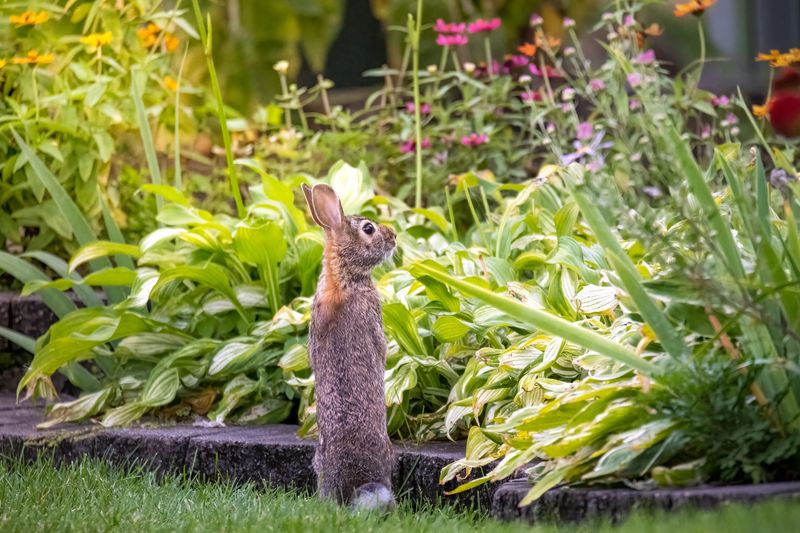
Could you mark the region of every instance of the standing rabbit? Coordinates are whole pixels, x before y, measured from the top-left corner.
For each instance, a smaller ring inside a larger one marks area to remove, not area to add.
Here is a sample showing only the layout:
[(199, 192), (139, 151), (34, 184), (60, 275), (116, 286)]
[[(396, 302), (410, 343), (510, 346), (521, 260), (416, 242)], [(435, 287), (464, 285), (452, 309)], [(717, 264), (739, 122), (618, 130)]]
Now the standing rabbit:
[(302, 187), (314, 221), (325, 230), (326, 238), (322, 271), (313, 304), (308, 349), (316, 381), (317, 422), (319, 429), (319, 440), (314, 461), (321, 496), (355, 508), (392, 508), (395, 502), (391, 487), (393, 452), (386, 425), (384, 378), (386, 347), (379, 296), (371, 280), (371, 271), (377, 265), (390, 257), (395, 247), (395, 234), (391, 229), (360, 216), (345, 216), (336, 192), (329, 185), (320, 184)]

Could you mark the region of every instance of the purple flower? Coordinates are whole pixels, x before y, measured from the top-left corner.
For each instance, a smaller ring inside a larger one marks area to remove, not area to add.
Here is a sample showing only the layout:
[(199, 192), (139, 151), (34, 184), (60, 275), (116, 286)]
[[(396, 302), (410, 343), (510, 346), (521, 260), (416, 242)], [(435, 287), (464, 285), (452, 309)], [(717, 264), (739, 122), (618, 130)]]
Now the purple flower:
[(446, 34), (438, 34), (436, 41), (437, 45), (442, 46), (459, 46), (468, 44), (468, 39), (466, 35), (462, 34), (454, 34), (450, 35)]
[(597, 79), (593, 79), (589, 81), (589, 85), (590, 89), (594, 92), (598, 92), (604, 89), (605, 89), (605, 84), (603, 80)]
[(641, 108), (641, 102), (637, 99), (631, 99), (629, 102), (629, 109), (631, 110), (635, 110)]
[(490, 32), (500, 27), (501, 23), (501, 18), (495, 18), (488, 20), (482, 19), (480, 18), (473, 22), (468, 25), (467, 30), (470, 33)]
[(576, 138), (581, 141), (587, 140), (591, 138), (593, 133), (593, 126), (588, 122), (582, 122), (577, 125), (576, 130)]
[(707, 139), (711, 137), (711, 133), (712, 131), (710, 126), (709, 125), (705, 125), (702, 130), (701, 133), (701, 138), (703, 139)]
[(438, 152), (433, 156), (432, 161), (432, 165), (439, 167), (443, 166), (447, 163), (448, 157), (448, 153), (445, 149), (445, 151)]
[(730, 101), (729, 97), (725, 95), (717, 96), (712, 94), (711, 101), (712, 106), (717, 107), (724, 107), (729, 105)]
[[(400, 152), (403, 154), (415, 152), (416, 148), (416, 144), (415, 139), (409, 139), (401, 144), (400, 148)], [(427, 149), (431, 147), (431, 143), (430, 138), (426, 137), (422, 139), (421, 144), (422, 149)]]
[(539, 14), (535, 13), (531, 15), (530, 20), (530, 25), (534, 27), (542, 25), (544, 21), (542, 17)]
[(595, 172), (601, 169), (604, 163), (604, 159), (600, 151), (613, 145), (611, 142), (602, 142), (604, 135), (604, 131), (599, 131), (588, 144), (584, 144), (580, 140), (576, 140), (573, 144), (576, 151), (561, 157), (560, 162), (563, 167), (577, 161), (590, 160), (586, 167), (590, 170)]
[(463, 136), (460, 141), (462, 145), (468, 147), (473, 148), (479, 146), (488, 142), (488, 136), (485, 134), (478, 134), (474, 132), (467, 135)]
[(733, 112), (728, 112), (724, 120), (721, 121), (721, 126), (726, 127), (731, 126), (737, 123), (738, 123), (738, 119), (735, 114), (731, 113)]
[(507, 62), (509, 67), (519, 68), (528, 65), (530, 61), (528, 57), (524, 55), (515, 55), (508, 56)]
[(634, 88), (642, 84), (643, 78), (641, 74), (637, 72), (632, 73), (627, 75), (627, 81), (630, 86)]
[(632, 15), (629, 14), (624, 17), (623, 22), (623, 26), (628, 27), (634, 26), (636, 24), (636, 20), (635, 19)]
[(639, 54), (633, 62), (640, 64), (650, 64), (654, 62), (656, 58), (654, 49), (649, 49)]
[(446, 33), (459, 34), (464, 32), (466, 28), (466, 24), (462, 22), (461, 23), (451, 22), (449, 23), (444, 21), (443, 19), (439, 18), (433, 27), (433, 30), (437, 33)]
[(549, 78), (562, 78), (564, 77), (562, 73), (553, 67), (549, 65), (545, 65), (544, 70), (544, 74), (542, 71), (536, 64), (532, 63), (528, 65), (530, 73), (535, 76), (541, 77), (545, 75)]
[(571, 18), (567, 17), (565, 17), (562, 22), (563, 23), (563, 27), (567, 28), (571, 28), (575, 26), (575, 20)]
[[(415, 109), (414, 101), (409, 101), (405, 103), (405, 108), (406, 112), (410, 113), (414, 113)], [(420, 107), (420, 114), (429, 114), (431, 110), (429, 103), (423, 103)]]

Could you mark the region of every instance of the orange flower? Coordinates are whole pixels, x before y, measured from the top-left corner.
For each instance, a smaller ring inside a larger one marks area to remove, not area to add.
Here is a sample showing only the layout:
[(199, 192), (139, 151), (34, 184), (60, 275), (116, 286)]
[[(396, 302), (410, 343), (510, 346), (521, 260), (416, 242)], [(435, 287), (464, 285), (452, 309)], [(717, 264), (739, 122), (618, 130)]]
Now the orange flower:
[(26, 56), (16, 56), (12, 58), (12, 63), (16, 65), (27, 64), (37, 64), (35, 65), (49, 64), (53, 62), (54, 58), (53, 53), (48, 53), (43, 55), (39, 55), (37, 51), (29, 51)]
[(163, 80), (165, 87), (170, 91), (176, 91), (178, 87), (178, 84), (176, 80), (170, 76), (166, 76)]
[(691, 13), (697, 16), (702, 15), (704, 11), (714, 5), (718, 0), (692, 0), (682, 4), (677, 4), (674, 9), (674, 16), (681, 17)]
[(532, 43), (524, 43), (517, 48), (518, 51), (523, 54), (530, 57), (534, 56), (537, 50), (537, 46)]
[(555, 48), (559, 47), (561, 43), (560, 39), (552, 36), (539, 33), (535, 37), (535, 43), (537, 47)]
[(18, 15), (13, 15), (9, 17), (10, 22), (16, 26), (17, 28), (30, 25), (31, 26), (41, 25), (49, 19), (49, 15), (45, 11), (41, 11), (37, 14), (32, 11), (26, 11)]
[(84, 36), (80, 38), (80, 42), (86, 45), (93, 51), (103, 45), (110, 44), (112, 41), (112, 32), (106, 32), (104, 33), (94, 33)]
[(787, 53), (782, 53), (778, 50), (773, 49), (768, 53), (761, 53), (756, 56), (755, 61), (769, 61), (772, 67), (780, 68), (789, 66), (795, 63), (800, 63), (800, 48), (792, 48)]
[(172, 52), (177, 49), (179, 43), (179, 39), (174, 35), (169, 33), (165, 33), (164, 42), (165, 47), (168, 52)]
[(151, 22), (147, 26), (137, 29), (137, 35), (141, 42), (144, 47), (148, 48), (154, 45), (157, 41), (158, 35), (161, 31), (160, 27), (155, 24)]
[(765, 103), (764, 105), (752, 105), (752, 111), (754, 116), (760, 118), (766, 117), (768, 113), (768, 107)]

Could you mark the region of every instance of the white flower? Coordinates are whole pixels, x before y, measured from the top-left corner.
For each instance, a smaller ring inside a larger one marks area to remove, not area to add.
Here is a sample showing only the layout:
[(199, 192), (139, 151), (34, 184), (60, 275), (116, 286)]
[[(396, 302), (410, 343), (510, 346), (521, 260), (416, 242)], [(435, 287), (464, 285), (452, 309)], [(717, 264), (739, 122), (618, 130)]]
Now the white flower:
[(289, 62), (286, 60), (281, 60), (273, 65), (273, 69), (280, 74), (286, 74), (288, 70), (289, 66)]

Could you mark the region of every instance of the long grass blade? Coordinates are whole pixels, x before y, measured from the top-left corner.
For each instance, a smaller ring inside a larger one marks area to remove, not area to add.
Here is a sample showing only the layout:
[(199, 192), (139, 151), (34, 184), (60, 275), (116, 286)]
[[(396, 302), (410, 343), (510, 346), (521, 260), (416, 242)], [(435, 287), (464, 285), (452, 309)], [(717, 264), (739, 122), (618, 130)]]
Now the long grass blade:
[[(140, 70), (138, 66), (134, 66), (131, 73), (131, 94), (136, 110), (136, 115), (143, 147), (151, 178), (152, 184), (159, 185), (162, 183), (161, 175), (154, 143), (137, 79), (138, 79)], [(159, 210), (163, 202), (161, 198), (157, 196), (156, 200)]]
[(549, 334), (567, 339), (586, 348), (623, 363), (650, 376), (657, 375), (660, 371), (658, 366), (637, 356), (633, 351), (594, 332), (576, 325), (559, 317), (528, 306), (519, 301), (493, 292), (470, 282), (457, 278), (423, 262), (417, 262), (409, 268), (413, 275), (425, 275), (458, 290), (468, 296), (475, 297), (496, 308)]

